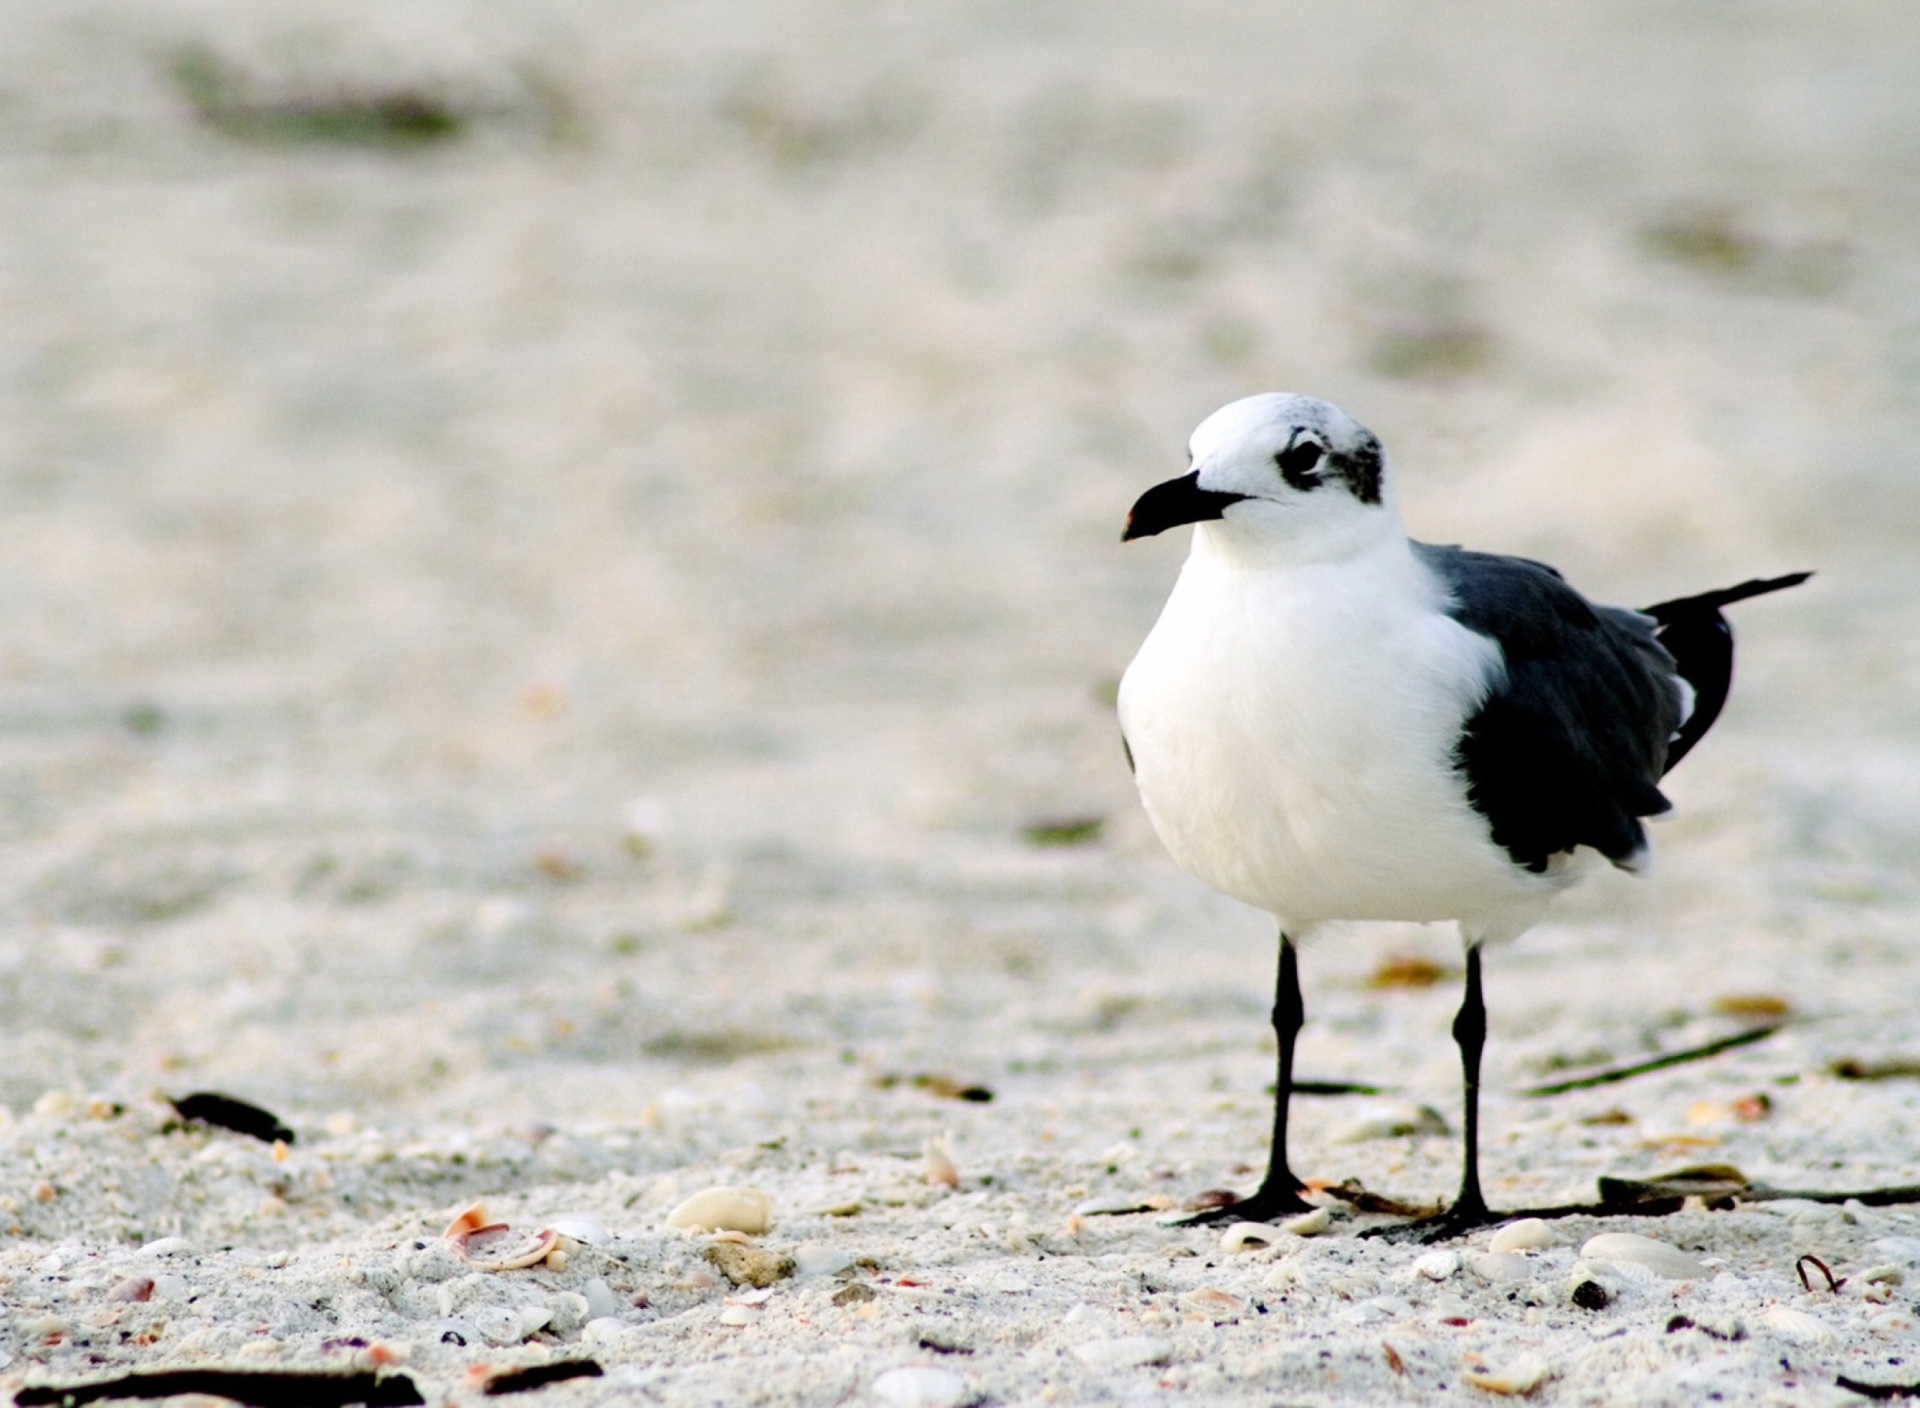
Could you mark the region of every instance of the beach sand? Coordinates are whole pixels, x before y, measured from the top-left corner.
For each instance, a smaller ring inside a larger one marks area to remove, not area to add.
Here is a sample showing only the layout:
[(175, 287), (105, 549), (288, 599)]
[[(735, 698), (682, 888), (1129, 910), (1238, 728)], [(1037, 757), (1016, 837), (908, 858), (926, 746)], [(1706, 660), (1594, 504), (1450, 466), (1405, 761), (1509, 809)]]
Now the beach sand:
[[(1723, 720), (1671, 780), (1651, 878), (1598, 874), (1489, 967), (1485, 1181), (1501, 1207), (1591, 1200), (1597, 1179), (1729, 1163), (1758, 1184), (1824, 1190), (1920, 1182), (1920, 1082), (1835, 1075), (1919, 1060), (1920, 606), (1920, 20), (1901, 6), (1416, 4), (524, 5), (21, 0), (0, 11), (0, 1370), (9, 1389), (136, 1368), (398, 1365), (434, 1404), (479, 1396), (472, 1370), (592, 1356), (605, 1375), (541, 1389), (550, 1400), (703, 1404), (1213, 1402), (1849, 1403), (1837, 1380), (1920, 1381), (1920, 1210), (1776, 1202), (1550, 1225), (1548, 1246), (1494, 1255), (1482, 1233), (1443, 1256), (1353, 1236), (1365, 1217), (1242, 1251), (1163, 1220), (1197, 1193), (1258, 1181), (1272, 1078), (1270, 920), (1202, 890), (1162, 854), (1131, 794), (1110, 693), (1177, 570), (1183, 535), (1120, 547), (1126, 506), (1181, 467), (1188, 429), (1222, 401), (1268, 387), (1326, 396), (1382, 434), (1416, 536), (1549, 558), (1596, 599), (1633, 604), (1807, 567), (1809, 586), (1737, 608), (1741, 674)], [(1296, 1168), (1419, 1203), (1453, 1187), (1458, 1125), (1456, 937), (1439, 928), (1364, 926), (1306, 953), (1302, 1075), (1386, 1092), (1296, 1103)], [(665, 1214), (716, 1184), (764, 1189), (776, 1224), (751, 1242), (802, 1273), (747, 1296)], [(561, 1267), (476, 1271), (440, 1233), (476, 1199), (517, 1232), (571, 1227)], [(1729, 1036), (1785, 1015), (1778, 1034), (1703, 1062), (1549, 1098), (1525, 1087)], [(178, 1123), (164, 1099), (200, 1089), (257, 1101), (297, 1132), (290, 1147)], [(1580, 1248), (1606, 1231), (1653, 1236), (1699, 1261), (1676, 1279)], [(955, 1183), (928, 1180), (928, 1141), (950, 1150)]]

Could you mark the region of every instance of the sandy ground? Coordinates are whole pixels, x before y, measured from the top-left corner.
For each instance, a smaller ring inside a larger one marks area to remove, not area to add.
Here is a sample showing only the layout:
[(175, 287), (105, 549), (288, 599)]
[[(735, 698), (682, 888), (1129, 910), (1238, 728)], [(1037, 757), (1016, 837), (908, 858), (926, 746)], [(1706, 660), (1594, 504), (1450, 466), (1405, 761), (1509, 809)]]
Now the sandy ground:
[[(1808, 566), (1815, 584), (1741, 609), (1742, 679), (1717, 731), (1674, 777), (1655, 878), (1600, 877), (1490, 968), (1488, 1189), (1505, 1206), (1591, 1197), (1595, 1178), (1719, 1161), (1788, 1188), (1919, 1180), (1914, 1080), (1839, 1080), (1830, 1065), (1917, 1055), (1920, 609), (1912, 583), (1920, 491), (1920, 19), (1904, 6), (1743, 4), (681, 5), (16, 0), (0, 10), (0, 1348), (12, 1387), (129, 1366), (405, 1362), (432, 1403), (475, 1396), (468, 1368), (592, 1353), (607, 1377), (542, 1390), (569, 1403), (1468, 1402), (1502, 1385), (1544, 1403), (1853, 1402), (1835, 1379), (1920, 1380), (1920, 1211), (1781, 1205), (1555, 1228), (1552, 1247), (1492, 1258), (1478, 1237), (1452, 1263), (1330, 1229), (1240, 1253), (1152, 1214), (1074, 1212), (1251, 1183), (1264, 1150), (1271, 933), (1170, 867), (1133, 802), (1107, 701), (1183, 550), (1115, 540), (1138, 490), (1178, 470), (1190, 425), (1229, 397), (1277, 386), (1336, 399), (1386, 437), (1417, 534), (1550, 557), (1595, 596), (1630, 603)], [(1375, 926), (1307, 954), (1303, 1074), (1392, 1090), (1298, 1106), (1297, 1166), (1411, 1199), (1443, 1197), (1456, 1177), (1452, 1134), (1387, 1135), (1410, 1101), (1456, 1120), (1453, 985), (1369, 987), (1388, 956), (1458, 964), (1450, 933)], [(176, 74), (196, 49), (251, 77), (258, 104), (405, 87), (451, 100), (468, 129), (411, 151), (293, 140), (198, 119)], [(663, 1216), (714, 1183), (764, 1188), (803, 1275), (743, 1298)], [(1780, 1035), (1709, 1062), (1549, 1099), (1523, 1086), (1739, 1031), (1743, 996), (1791, 1009)], [(566, 1267), (476, 1272), (438, 1234), (476, 1197), (520, 1231), (574, 1218)], [(158, 1096), (211, 1087), (266, 1104), (298, 1131), (290, 1150), (170, 1123)], [(1585, 1239), (1608, 1229), (1652, 1234), (1705, 1260), (1675, 1280), (1624, 1262), (1575, 1268)], [(1096, 840), (1043, 847), (1028, 827), (1097, 817)], [(945, 1137), (959, 1186), (927, 1182), (923, 1146)], [(1847, 1282), (1807, 1293), (1792, 1268), (1807, 1252)], [(928, 1074), (991, 1089), (989, 1104), (943, 1098)]]

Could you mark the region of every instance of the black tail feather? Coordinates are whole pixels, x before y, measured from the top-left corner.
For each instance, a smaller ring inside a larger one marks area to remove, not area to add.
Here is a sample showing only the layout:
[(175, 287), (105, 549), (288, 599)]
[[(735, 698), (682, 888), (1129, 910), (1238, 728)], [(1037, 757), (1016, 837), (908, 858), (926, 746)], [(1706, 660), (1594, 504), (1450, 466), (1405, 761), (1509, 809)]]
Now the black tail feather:
[(1799, 585), (1814, 574), (1809, 572), (1799, 572), (1775, 578), (1751, 580), (1732, 587), (1648, 606), (1642, 611), (1657, 622), (1656, 638), (1675, 660), (1677, 671), (1695, 691), (1694, 709), (1670, 744), (1663, 771), (1670, 771), (1711, 727), (1724, 705), (1731, 684), (1733, 664), (1733, 633), (1720, 608), (1749, 598)]

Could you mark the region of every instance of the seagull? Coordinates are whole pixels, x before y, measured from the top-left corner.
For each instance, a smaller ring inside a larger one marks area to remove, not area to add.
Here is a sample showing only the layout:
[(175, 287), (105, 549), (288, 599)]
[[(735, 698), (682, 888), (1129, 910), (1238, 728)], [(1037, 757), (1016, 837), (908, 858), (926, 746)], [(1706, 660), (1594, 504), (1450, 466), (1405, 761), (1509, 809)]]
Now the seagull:
[(1237, 400), (1209, 416), (1190, 437), (1190, 472), (1147, 490), (1131, 508), (1123, 542), (1194, 524), (1191, 549), (1159, 618), (1124, 675), (1117, 700), (1123, 742), (1147, 816), (1176, 863), (1207, 884), (1276, 918), (1281, 940), (1272, 1024), (1278, 1039), (1278, 1072), (1268, 1171), (1252, 1195), (1195, 1220), (1264, 1221), (1310, 1209), (1288, 1161), (1287, 1132), (1295, 1040), (1304, 1020), (1296, 952), (1334, 922), (1455, 921), (1466, 952), (1465, 996), (1452, 1028), (1464, 1076), (1463, 1173), (1455, 1202), (1415, 1232), (1434, 1241), (1503, 1220), (1486, 1205), (1478, 1174), (1480, 1066), (1486, 1031), (1480, 950), (1516, 939), (1542, 917), (1553, 898), (1603, 861), (1638, 872), (1650, 855), (1642, 820), (1671, 809), (1658, 784), (1716, 720), (1731, 684), (1733, 638), (1721, 607), (1806, 581), (1805, 571), (1631, 610), (1589, 603), (1550, 565), (1410, 540), (1402, 523), (1387, 459), (1376, 436), (1332, 404), (1298, 394), (1268, 393)]

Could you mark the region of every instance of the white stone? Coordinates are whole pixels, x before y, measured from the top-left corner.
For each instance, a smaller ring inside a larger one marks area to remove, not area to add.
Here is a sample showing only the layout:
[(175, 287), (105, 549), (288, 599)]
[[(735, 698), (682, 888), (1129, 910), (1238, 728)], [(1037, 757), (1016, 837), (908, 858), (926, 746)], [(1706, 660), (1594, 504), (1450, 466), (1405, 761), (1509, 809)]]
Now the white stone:
[(934, 1366), (912, 1365), (885, 1371), (872, 1382), (871, 1393), (876, 1400), (893, 1408), (954, 1408), (968, 1396), (967, 1382), (958, 1374)]
[(1163, 1364), (1172, 1356), (1173, 1347), (1170, 1341), (1152, 1336), (1128, 1336), (1094, 1341), (1073, 1347), (1073, 1355), (1083, 1364), (1096, 1371), (1108, 1371)]
[(1667, 1243), (1633, 1233), (1603, 1233), (1589, 1239), (1581, 1248), (1581, 1257), (1643, 1266), (1665, 1279), (1705, 1278), (1710, 1272), (1697, 1258)]
[(1488, 1241), (1489, 1250), (1496, 1253), (1546, 1249), (1554, 1245), (1555, 1239), (1550, 1225), (1540, 1218), (1525, 1218), (1508, 1224), (1496, 1230)]
[(1460, 1259), (1457, 1253), (1449, 1250), (1434, 1250), (1423, 1254), (1413, 1261), (1410, 1268), (1415, 1274), (1434, 1281), (1444, 1281), (1453, 1275), (1460, 1267)]
[(797, 1275), (802, 1278), (834, 1275), (852, 1266), (856, 1260), (850, 1253), (818, 1242), (806, 1242), (794, 1249), (793, 1256)]
[(619, 1299), (604, 1279), (595, 1276), (582, 1284), (580, 1292), (586, 1303), (589, 1321), (609, 1317), (616, 1316), (620, 1308)]

